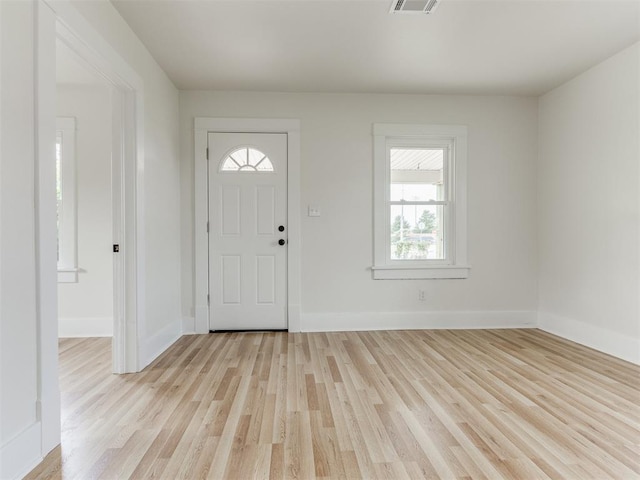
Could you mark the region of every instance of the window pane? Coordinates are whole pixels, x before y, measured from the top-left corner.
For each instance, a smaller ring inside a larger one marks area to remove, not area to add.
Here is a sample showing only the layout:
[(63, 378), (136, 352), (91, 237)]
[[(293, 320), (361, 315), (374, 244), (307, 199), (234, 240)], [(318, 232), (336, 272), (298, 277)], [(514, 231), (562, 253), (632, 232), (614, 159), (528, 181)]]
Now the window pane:
[(265, 158), (266, 158), (266, 155), (260, 151), (252, 148), (248, 149), (248, 162), (250, 165), (255, 167), (258, 163), (259, 162)]
[(445, 196), (444, 187), (444, 149), (440, 148), (390, 148), (390, 155), (391, 182), (390, 195), (390, 201), (417, 201), (444, 200)]
[(262, 172), (273, 172), (274, 170), (273, 166), (271, 162), (268, 157), (265, 156), (255, 167), (257, 171)]
[(247, 154), (248, 149), (244, 148), (231, 152), (230, 157), (241, 167), (248, 164), (248, 152)]
[(227, 157), (227, 158), (222, 165), (221, 170), (224, 171), (238, 171), (240, 167), (239, 166), (236, 162), (229, 157)]
[(444, 207), (431, 205), (391, 205), (390, 210), (390, 259), (395, 260), (433, 260), (445, 258), (444, 245)]

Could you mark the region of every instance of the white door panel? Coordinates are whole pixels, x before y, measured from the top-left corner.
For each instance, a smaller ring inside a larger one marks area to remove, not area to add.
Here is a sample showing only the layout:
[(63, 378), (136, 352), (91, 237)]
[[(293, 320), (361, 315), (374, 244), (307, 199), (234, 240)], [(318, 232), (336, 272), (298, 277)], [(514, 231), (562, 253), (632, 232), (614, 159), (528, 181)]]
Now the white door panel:
[[(287, 134), (235, 133), (208, 133), (209, 161), (209, 240), (210, 330), (287, 329), (286, 304), (287, 202), (286, 198)], [(279, 240), (285, 240), (285, 245), (278, 244)]]

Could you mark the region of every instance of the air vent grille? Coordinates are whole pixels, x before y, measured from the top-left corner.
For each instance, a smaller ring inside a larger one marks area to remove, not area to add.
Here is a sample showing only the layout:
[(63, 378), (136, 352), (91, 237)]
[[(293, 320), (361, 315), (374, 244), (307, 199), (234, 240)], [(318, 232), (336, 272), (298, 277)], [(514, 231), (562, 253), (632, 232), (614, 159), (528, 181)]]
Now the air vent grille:
[(423, 13), (430, 14), (434, 12), (442, 0), (394, 0), (390, 10), (391, 13)]

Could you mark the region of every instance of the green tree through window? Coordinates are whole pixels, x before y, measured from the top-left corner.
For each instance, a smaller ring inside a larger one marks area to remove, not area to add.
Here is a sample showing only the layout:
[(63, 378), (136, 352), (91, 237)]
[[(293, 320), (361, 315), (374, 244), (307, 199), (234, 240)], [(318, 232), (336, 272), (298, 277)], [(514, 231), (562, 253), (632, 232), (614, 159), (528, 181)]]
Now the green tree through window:
[(428, 210), (424, 210), (420, 218), (418, 219), (417, 224), (413, 231), (416, 233), (421, 234), (430, 233), (434, 231), (436, 227), (436, 217), (434, 213)]
[(391, 229), (391, 244), (395, 247), (397, 258), (406, 258), (413, 245), (413, 242), (409, 241), (408, 235), (411, 230), (410, 224), (401, 215), (397, 215), (394, 219)]

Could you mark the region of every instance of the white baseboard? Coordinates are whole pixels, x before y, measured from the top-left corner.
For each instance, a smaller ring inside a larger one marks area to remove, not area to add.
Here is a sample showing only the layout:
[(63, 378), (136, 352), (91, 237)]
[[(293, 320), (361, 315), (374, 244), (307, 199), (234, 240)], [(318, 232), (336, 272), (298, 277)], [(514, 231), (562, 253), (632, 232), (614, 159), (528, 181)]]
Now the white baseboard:
[(298, 304), (292, 304), (288, 306), (288, 331), (293, 333), (294, 332), (302, 332), (301, 325), (302, 318), (301, 315), (301, 306)]
[(36, 422), (0, 447), (0, 479), (19, 479), (25, 476), (42, 461), (41, 442), (41, 426), (40, 422)]
[(431, 329), (488, 329), (511, 328), (536, 328), (536, 311), (431, 311), (429, 312), (370, 312), (364, 313), (350, 312), (328, 313), (303, 313), (301, 317), (301, 332), (337, 331), (386, 330)]
[(58, 318), (58, 336), (62, 338), (71, 337), (109, 337), (113, 336), (113, 317), (98, 317), (94, 318)]
[(182, 320), (178, 319), (151, 336), (142, 340), (140, 346), (140, 352), (139, 356), (140, 362), (139, 369), (140, 371), (150, 364), (176, 341), (182, 336)]
[(194, 334), (196, 333), (195, 328), (195, 318), (193, 317), (183, 317), (182, 320), (182, 334), (185, 335), (189, 335)]
[(43, 457), (52, 451), (55, 447), (61, 443), (61, 420), (60, 416), (61, 406), (61, 397), (59, 387), (48, 391), (41, 391), (42, 399), (37, 401), (36, 406), (39, 415), (41, 426), (41, 444)]
[(202, 334), (209, 333), (209, 310), (207, 305), (196, 305), (194, 309), (195, 315), (194, 319), (195, 325), (195, 333)]
[(583, 345), (613, 356), (640, 365), (640, 339), (625, 335), (573, 319), (544, 312), (538, 312), (538, 328), (542, 330), (579, 344)]

